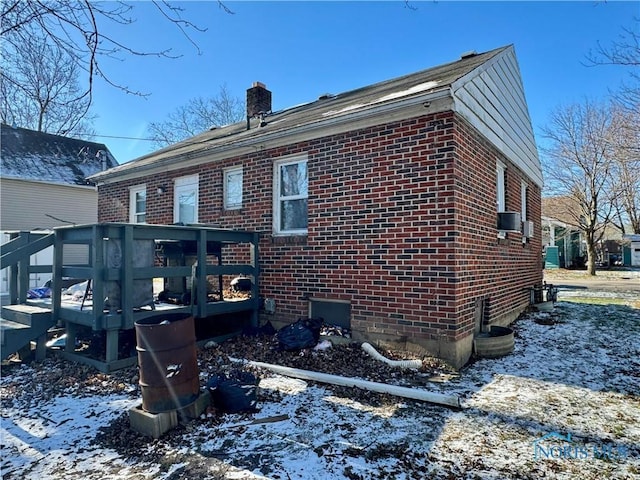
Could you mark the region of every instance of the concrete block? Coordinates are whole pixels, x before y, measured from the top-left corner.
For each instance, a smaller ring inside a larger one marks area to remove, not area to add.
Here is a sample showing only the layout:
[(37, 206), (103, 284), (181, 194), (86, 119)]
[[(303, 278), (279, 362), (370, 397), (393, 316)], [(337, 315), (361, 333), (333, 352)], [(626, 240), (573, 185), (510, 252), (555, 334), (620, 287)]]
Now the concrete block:
[(158, 413), (145, 412), (140, 405), (130, 409), (129, 412), (130, 427), (137, 432), (155, 439), (159, 438), (165, 433), (178, 425), (178, 415), (176, 410)]
[(178, 410), (178, 415), (180, 419), (197, 419), (206, 409), (210, 405), (211, 399), (209, 390), (204, 390), (206, 391), (200, 393), (200, 394), (194, 402)]
[(330, 341), (333, 345), (347, 345), (353, 342), (354, 341), (350, 338), (345, 337), (337, 335), (321, 335), (319, 339), (320, 342), (326, 340)]

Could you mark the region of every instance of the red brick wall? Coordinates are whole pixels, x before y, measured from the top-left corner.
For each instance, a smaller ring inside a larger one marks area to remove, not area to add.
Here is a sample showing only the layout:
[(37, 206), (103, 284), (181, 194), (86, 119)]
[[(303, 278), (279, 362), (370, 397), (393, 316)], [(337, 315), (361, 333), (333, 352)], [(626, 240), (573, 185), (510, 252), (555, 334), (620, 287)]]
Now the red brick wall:
[[(99, 187), (99, 221), (128, 221), (128, 187), (143, 183), (147, 185), (147, 223), (172, 223), (172, 178), (199, 173), (199, 222), (223, 227), (260, 231), (261, 295), (276, 300), (278, 319), (292, 320), (308, 313), (308, 296), (350, 300), (353, 329), (405, 337), (461, 339), (474, 330), (473, 308), (476, 297), (486, 296), (488, 320), (495, 319), (529, 302), (526, 288), (540, 281), (540, 191), (530, 184), (529, 213), (536, 222), (536, 238), (523, 246), (520, 235), (509, 233), (506, 240), (497, 240), (495, 163), (498, 157), (507, 165), (507, 207), (520, 212), (520, 173), (470, 126), (451, 111), (318, 139), (295, 146), (262, 151), (226, 161)], [(307, 153), (309, 179), (308, 236), (283, 238), (271, 236), (273, 160), (295, 153)], [(244, 204), (242, 211), (225, 211), (222, 206), (222, 168), (243, 164)], [(167, 193), (157, 194), (159, 185), (168, 185)]]
[[(500, 154), (467, 123), (459, 118), (456, 127), (457, 159), (458, 168), (456, 173), (457, 199), (456, 223), (458, 232), (456, 256), (457, 335), (463, 335), (474, 327), (473, 313), (476, 298), (485, 298), (485, 322), (493, 322), (515, 310), (520, 310), (528, 305), (530, 296), (529, 287), (542, 282), (540, 221), (541, 209), (541, 191), (519, 169)], [(521, 181), (527, 181), (527, 217), (535, 223), (535, 237), (524, 242), (521, 234), (508, 232), (505, 239), (496, 239), (496, 181), (495, 172), (497, 158), (506, 165), (506, 210), (521, 212)]]

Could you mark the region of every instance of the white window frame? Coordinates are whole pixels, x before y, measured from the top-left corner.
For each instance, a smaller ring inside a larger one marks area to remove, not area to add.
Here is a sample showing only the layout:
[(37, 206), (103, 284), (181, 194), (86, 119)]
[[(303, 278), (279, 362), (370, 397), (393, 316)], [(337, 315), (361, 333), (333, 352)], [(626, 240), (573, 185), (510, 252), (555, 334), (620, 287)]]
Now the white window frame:
[(526, 182), (522, 180), (521, 185), (521, 218), (522, 222), (527, 221), (528, 208), (527, 195), (528, 186)]
[[(129, 223), (146, 223), (147, 195), (146, 183), (141, 185), (137, 185), (130, 187), (129, 192)], [(137, 211), (137, 197), (139, 193), (144, 193), (145, 199), (145, 208), (143, 212)], [(143, 216), (145, 220), (139, 222), (139, 216)]]
[(496, 161), (496, 186), (497, 190), (496, 194), (497, 210), (499, 212), (506, 212), (506, 165), (499, 161)]
[[(199, 178), (198, 174), (176, 178), (174, 184), (174, 210), (173, 215), (174, 219), (174, 223), (198, 223), (199, 183)], [(194, 214), (194, 218), (192, 222), (185, 222), (180, 219), (180, 208), (179, 199), (181, 194), (193, 192), (195, 197)]]
[[(309, 228), (284, 230), (280, 228), (281, 222), (281, 202), (285, 200), (294, 200), (307, 199), (307, 221), (308, 219), (308, 186), (309, 180), (308, 163), (308, 159), (306, 155), (302, 156), (282, 158), (274, 161), (273, 176), (273, 231), (275, 236), (296, 235), (306, 235)], [(281, 187), (281, 179), (280, 177), (281, 167), (299, 163), (304, 163), (306, 168), (307, 179), (307, 190), (305, 194), (296, 195), (292, 195), (284, 197), (280, 195)]]
[[(243, 166), (237, 166), (224, 169), (223, 172), (223, 205), (225, 210), (241, 209), (243, 204)], [(239, 186), (239, 199), (235, 201), (230, 197)], [(232, 188), (230, 188), (230, 183), (239, 176), (239, 184)]]

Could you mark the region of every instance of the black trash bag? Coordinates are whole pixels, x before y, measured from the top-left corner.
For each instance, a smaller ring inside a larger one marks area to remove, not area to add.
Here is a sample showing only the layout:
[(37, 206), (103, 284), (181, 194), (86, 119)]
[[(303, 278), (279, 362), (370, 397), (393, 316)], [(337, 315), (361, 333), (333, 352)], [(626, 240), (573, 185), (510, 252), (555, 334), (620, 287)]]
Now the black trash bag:
[(258, 327), (254, 327), (250, 326), (243, 329), (242, 334), (245, 336), (258, 336), (262, 335), (271, 336), (276, 334), (276, 330), (273, 326), (270, 321), (266, 321), (268, 322), (262, 326)]
[(296, 351), (301, 349), (314, 347), (318, 342), (320, 335), (320, 329), (323, 322), (323, 318), (301, 318), (294, 323), (281, 328), (276, 335), (279, 343), (280, 349), (287, 351)]
[(241, 371), (230, 377), (223, 374), (219, 374), (210, 378), (207, 385), (213, 403), (216, 408), (227, 413), (252, 412), (256, 411), (256, 406), (257, 388), (258, 382), (256, 377), (251, 373)]

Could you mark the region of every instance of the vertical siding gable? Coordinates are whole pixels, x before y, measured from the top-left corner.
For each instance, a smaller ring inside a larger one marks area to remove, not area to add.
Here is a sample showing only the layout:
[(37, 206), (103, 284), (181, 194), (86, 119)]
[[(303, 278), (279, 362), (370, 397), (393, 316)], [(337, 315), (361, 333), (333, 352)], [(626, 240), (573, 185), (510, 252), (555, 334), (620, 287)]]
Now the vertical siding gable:
[(455, 110), (475, 127), (509, 159), (531, 178), (538, 186), (542, 186), (542, 173), (533, 131), (518, 66), (513, 47), (510, 47), (452, 85), (452, 92), (454, 99)]

